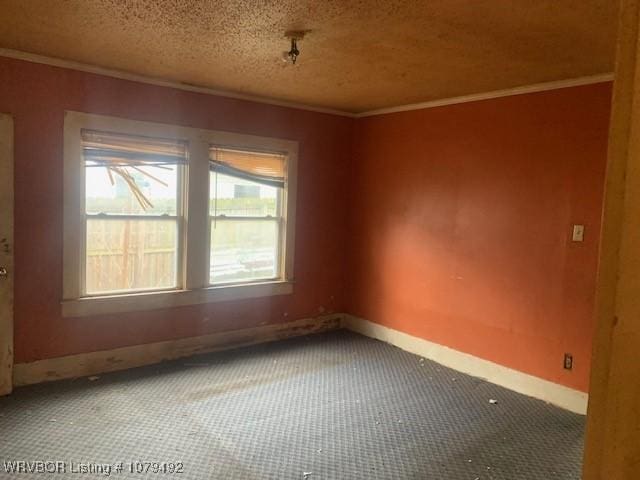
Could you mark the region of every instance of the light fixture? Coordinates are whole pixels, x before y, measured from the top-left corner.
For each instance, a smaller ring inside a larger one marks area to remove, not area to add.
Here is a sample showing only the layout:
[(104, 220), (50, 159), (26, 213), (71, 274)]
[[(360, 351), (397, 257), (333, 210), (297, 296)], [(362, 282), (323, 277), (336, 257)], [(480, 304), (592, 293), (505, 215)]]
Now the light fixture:
[(297, 47), (297, 40), (294, 36), (291, 39), (291, 48), (288, 53), (288, 55), (294, 65), (296, 62), (297, 56), (300, 54), (299, 50)]
[(286, 53), (287, 57), (291, 60), (292, 64), (296, 64), (297, 57), (301, 54), (298, 47), (297, 42), (303, 38), (306, 32), (304, 31), (288, 31), (285, 33), (285, 37), (290, 39), (291, 45), (290, 50)]

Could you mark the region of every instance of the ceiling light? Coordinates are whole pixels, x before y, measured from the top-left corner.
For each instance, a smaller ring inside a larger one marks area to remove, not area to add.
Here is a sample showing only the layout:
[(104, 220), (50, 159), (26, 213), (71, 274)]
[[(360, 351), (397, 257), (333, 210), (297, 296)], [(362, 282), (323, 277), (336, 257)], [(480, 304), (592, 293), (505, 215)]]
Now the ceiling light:
[(299, 48), (298, 47), (297, 42), (303, 38), (305, 34), (305, 31), (288, 31), (285, 33), (285, 37), (290, 39), (291, 43), (290, 49), (286, 54), (289, 60), (295, 65), (297, 58), (300, 54)]

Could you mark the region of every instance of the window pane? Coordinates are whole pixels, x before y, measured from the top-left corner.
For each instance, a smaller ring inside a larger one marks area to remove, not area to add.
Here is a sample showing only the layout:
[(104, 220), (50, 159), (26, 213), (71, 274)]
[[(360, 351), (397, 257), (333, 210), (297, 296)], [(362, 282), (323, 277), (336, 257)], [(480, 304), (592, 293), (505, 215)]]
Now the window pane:
[(92, 166), (88, 162), (85, 168), (86, 196), (86, 213), (91, 214), (105, 213), (110, 214), (148, 214), (159, 215), (163, 214), (176, 215), (177, 209), (177, 184), (179, 167), (175, 165), (145, 166), (133, 167), (129, 166), (119, 167), (116, 170), (101, 166)]
[(87, 223), (86, 294), (92, 294), (131, 290), (160, 289), (176, 287), (177, 255), (177, 222), (173, 220), (106, 220), (88, 218)]
[(277, 216), (277, 198), (278, 188), (264, 185), (214, 172), (210, 172), (210, 215), (215, 216), (223, 215), (230, 216)]
[(211, 220), (210, 282), (215, 283), (247, 281), (274, 278), (278, 276), (278, 222), (267, 220)]

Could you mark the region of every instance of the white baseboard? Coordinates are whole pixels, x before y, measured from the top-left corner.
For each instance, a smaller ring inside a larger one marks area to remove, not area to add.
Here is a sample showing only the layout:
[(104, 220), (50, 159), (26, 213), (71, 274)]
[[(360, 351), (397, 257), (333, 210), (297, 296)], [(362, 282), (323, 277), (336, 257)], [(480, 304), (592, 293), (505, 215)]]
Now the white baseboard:
[(342, 315), (334, 314), (320, 317), (279, 324), (274, 324), (245, 329), (222, 332), (208, 335), (126, 347), (41, 360), (33, 362), (15, 364), (13, 374), (13, 386), (22, 386), (50, 381), (98, 374), (137, 367), (208, 352), (224, 350), (336, 329), (340, 327)]
[(588, 398), (588, 394), (521, 372), (506, 367), (411, 335), (359, 318), (349, 315), (343, 315), (343, 327), (372, 338), (389, 343), (404, 350), (434, 361), (442, 365), (473, 376), (483, 378), (490, 382), (525, 395), (545, 401), (565, 409), (586, 416)]

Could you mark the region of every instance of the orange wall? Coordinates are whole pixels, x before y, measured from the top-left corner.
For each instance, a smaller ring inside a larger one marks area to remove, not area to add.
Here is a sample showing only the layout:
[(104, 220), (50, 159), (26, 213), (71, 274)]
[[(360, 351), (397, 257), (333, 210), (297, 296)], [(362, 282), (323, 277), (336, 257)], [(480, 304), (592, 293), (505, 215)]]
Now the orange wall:
[[(346, 223), (346, 189), (353, 123), (351, 119), (272, 106), (148, 85), (0, 57), (0, 111), (15, 116), (15, 361), (19, 362), (165, 340), (314, 316), (320, 313), (344, 310), (344, 289), (341, 265), (345, 263), (344, 234)], [(62, 184), (63, 116), (65, 109), (204, 128), (299, 140), (298, 214), (296, 228), (295, 286), (293, 295), (144, 312), (87, 318), (62, 318), (60, 303), (62, 288)]]
[[(346, 309), (352, 314), (560, 384), (587, 391), (591, 350), (596, 269), (611, 92), (611, 84), (602, 84), (366, 118), (356, 122), (351, 198), (350, 291)], [(585, 243), (572, 243), (570, 236), (573, 223), (586, 224)], [(564, 351), (574, 354), (574, 371), (562, 370)]]
[[(602, 84), (355, 120), (142, 84), (0, 57), (0, 110), (15, 118), (15, 228), (15, 354), (18, 362), (191, 336), (313, 316), (322, 312), (345, 311), (534, 375), (586, 391), (593, 325), (592, 315), (611, 85)], [(62, 285), (62, 141), (64, 109), (196, 127), (294, 139), (300, 142), (295, 274), (296, 282), (294, 295), (88, 318), (62, 318), (60, 304)], [(586, 224), (586, 242), (569, 242), (572, 223)], [(575, 363), (572, 373), (562, 369), (563, 352), (572, 352)]]

